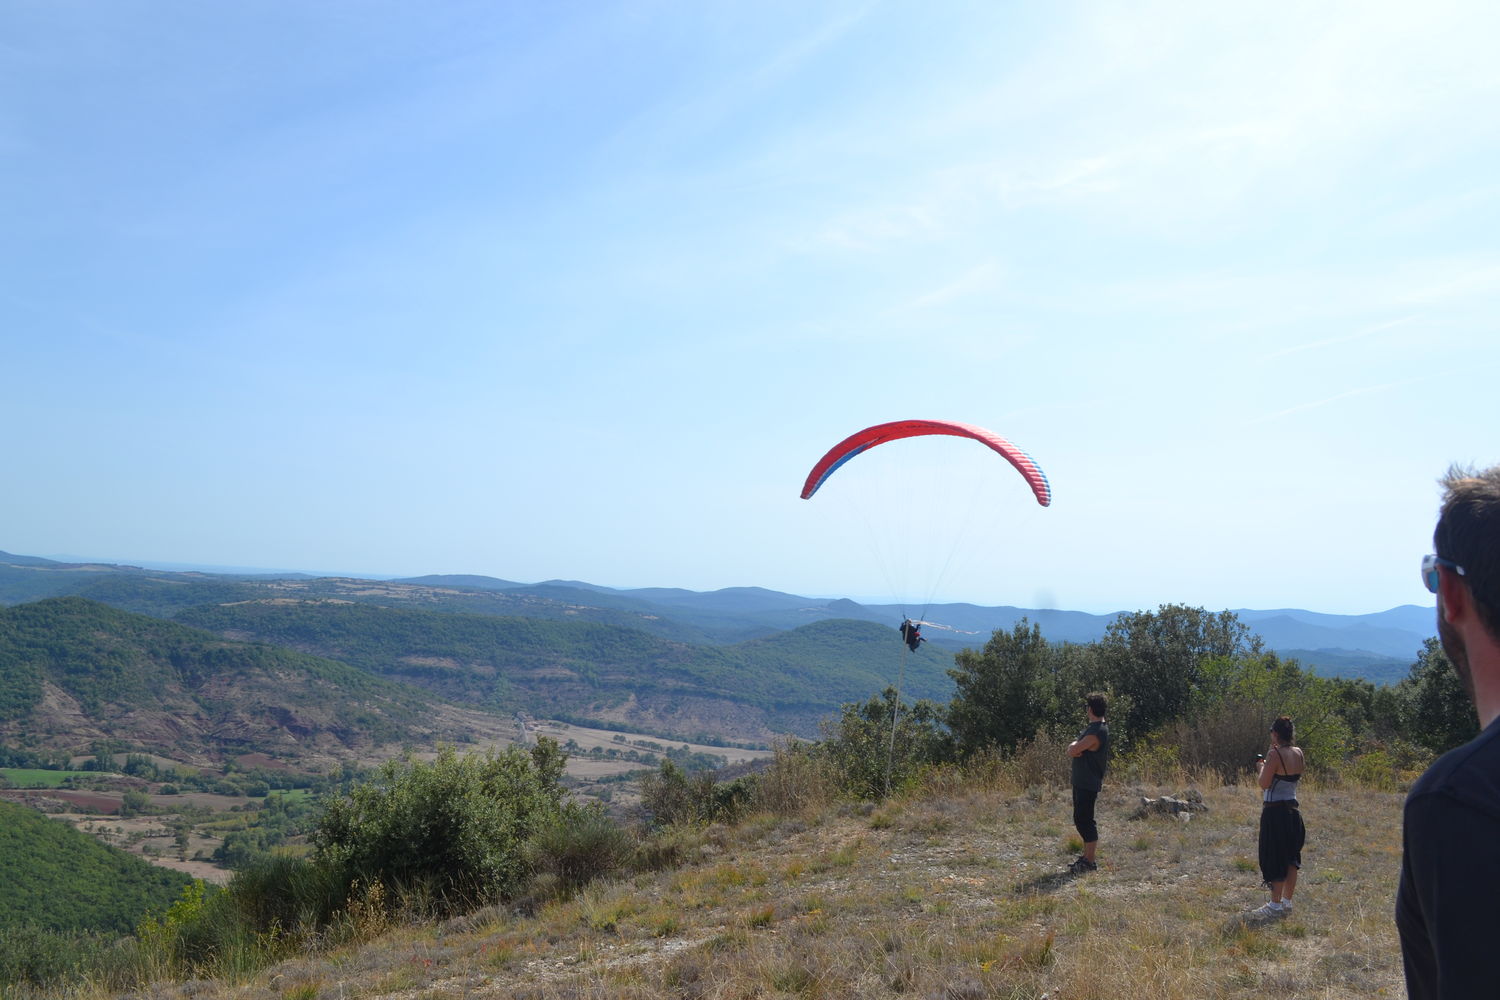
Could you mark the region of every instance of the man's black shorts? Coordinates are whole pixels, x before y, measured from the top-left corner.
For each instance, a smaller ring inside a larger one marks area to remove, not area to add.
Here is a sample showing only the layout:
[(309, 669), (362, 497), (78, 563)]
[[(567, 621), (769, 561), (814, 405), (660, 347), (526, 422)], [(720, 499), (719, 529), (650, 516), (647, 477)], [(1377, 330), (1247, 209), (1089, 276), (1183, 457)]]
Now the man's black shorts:
[(1095, 806), (1099, 791), (1074, 787), (1072, 791), (1073, 797), (1073, 817), (1075, 826), (1084, 844), (1096, 842), (1098, 838), (1098, 831), (1095, 819)]

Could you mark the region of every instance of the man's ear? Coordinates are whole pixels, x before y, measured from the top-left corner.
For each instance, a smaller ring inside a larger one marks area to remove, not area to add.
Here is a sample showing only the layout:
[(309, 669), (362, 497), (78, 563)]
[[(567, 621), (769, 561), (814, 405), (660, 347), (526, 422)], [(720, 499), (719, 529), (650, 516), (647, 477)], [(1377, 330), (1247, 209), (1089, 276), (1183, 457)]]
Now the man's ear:
[(1455, 572), (1446, 568), (1439, 572), (1439, 610), (1446, 622), (1451, 625), (1456, 625), (1472, 613), (1471, 596), (1461, 577)]

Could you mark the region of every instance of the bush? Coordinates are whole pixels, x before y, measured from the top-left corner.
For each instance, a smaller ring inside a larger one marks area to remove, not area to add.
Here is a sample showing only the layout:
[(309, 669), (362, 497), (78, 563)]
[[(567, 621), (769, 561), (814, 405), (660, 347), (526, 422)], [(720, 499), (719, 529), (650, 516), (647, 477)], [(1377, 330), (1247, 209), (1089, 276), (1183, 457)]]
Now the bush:
[(659, 826), (713, 822), (734, 822), (753, 798), (757, 778), (748, 775), (726, 782), (717, 782), (710, 772), (685, 773), (673, 760), (663, 759), (657, 772), (644, 776), (642, 782), (643, 805), (654, 823)]
[[(1018, 747), (1013, 755), (1003, 761), (1002, 770), (1008, 771), (1010, 780), (1016, 787), (1029, 788), (1046, 785), (1067, 787), (1071, 780), (1071, 759), (1067, 756), (1066, 749), (1071, 740), (1043, 732)], [(1112, 771), (1115, 765), (1113, 761), (1110, 766)]]
[(823, 809), (838, 797), (838, 777), (831, 760), (814, 745), (793, 741), (775, 744), (772, 764), (759, 774), (754, 790), (753, 807), (758, 810), (784, 816), (794, 816)]
[(910, 706), (898, 705), (896, 691), (888, 686), (882, 694), (862, 704), (845, 704), (840, 722), (826, 728), (823, 746), (839, 774), (839, 784), (844, 793), (859, 799), (877, 800), (915, 778), (929, 765), (952, 761), (955, 751), (952, 738), (943, 726), (939, 707), (924, 699)]
[(331, 866), (314, 863), (308, 859), (270, 853), (258, 858), (234, 876), (226, 891), (249, 927), (259, 934), (308, 934), (332, 921), (337, 913), (347, 906), (350, 887)]
[(635, 841), (632, 835), (608, 817), (600, 806), (584, 806), (568, 803), (559, 814), (541, 827), (526, 844), (526, 854), (534, 876), (549, 884), (561, 895), (570, 894), (593, 880), (613, 874), (628, 865), (635, 851)]
[(1168, 745), (1176, 748), (1178, 763), (1190, 770), (1213, 770), (1226, 782), (1235, 782), (1252, 773), (1251, 767), (1256, 753), (1265, 752), (1268, 742), (1269, 708), (1247, 699), (1230, 699), (1205, 707), (1202, 711), (1176, 721), (1169, 727), (1165, 738)]
[(408, 760), (388, 762), (374, 782), (357, 786), (349, 797), (330, 803), (312, 836), (316, 861), (337, 871), (345, 884), (380, 882), (409, 899), (427, 897), (438, 911), (447, 912), (511, 897), (524, 887), (529, 873), (523, 847), (529, 838), (559, 816), (563, 791), (560, 781), (565, 760), (555, 741), (543, 738), (528, 752), (515, 746), (502, 753), (458, 758), (452, 748), (444, 748), (430, 765)]

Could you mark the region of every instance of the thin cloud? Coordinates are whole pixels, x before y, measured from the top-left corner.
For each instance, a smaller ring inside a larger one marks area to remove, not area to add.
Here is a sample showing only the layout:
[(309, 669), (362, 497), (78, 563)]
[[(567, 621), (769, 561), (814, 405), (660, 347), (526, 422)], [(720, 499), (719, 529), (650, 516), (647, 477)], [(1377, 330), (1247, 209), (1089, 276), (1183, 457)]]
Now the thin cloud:
[(1371, 386), (1349, 390), (1324, 399), (1308, 402), (1245, 421), (1241, 426), (1248, 427), (1271, 422), (1295, 414), (1323, 407), (1348, 398), (1389, 390), (1394, 387), (1395, 383)]
[(1428, 303), (1482, 296), (1490, 296), (1500, 292), (1500, 264), (1491, 264), (1473, 269), (1456, 277), (1437, 281), (1413, 290), (1402, 298), (1407, 301)]
[(1343, 336), (1323, 339), (1281, 349), (1263, 357), (1261, 362), (1269, 362), (1293, 354), (1356, 341), (1386, 330), (1410, 324), (1415, 321), (1417, 317), (1405, 317), (1365, 328)]
[(956, 300), (997, 289), (1002, 285), (1004, 276), (1002, 267), (995, 260), (988, 260), (970, 269), (957, 278), (938, 288), (917, 297), (909, 304), (912, 309), (922, 309), (946, 305)]

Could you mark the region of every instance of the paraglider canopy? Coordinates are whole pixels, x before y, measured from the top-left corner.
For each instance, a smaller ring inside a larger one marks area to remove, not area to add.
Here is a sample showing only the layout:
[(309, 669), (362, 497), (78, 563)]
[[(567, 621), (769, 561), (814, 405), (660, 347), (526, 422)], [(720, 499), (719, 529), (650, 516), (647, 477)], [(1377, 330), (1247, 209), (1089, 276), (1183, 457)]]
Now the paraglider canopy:
[[(857, 455), (881, 444), (910, 437), (941, 435), (970, 439), (979, 442), (1001, 456), (1023, 476), (1040, 506), (1050, 506), (1052, 496), (1050, 484), (1040, 467), (1030, 456), (996, 433), (977, 426), (950, 421), (928, 420), (904, 420), (875, 425), (856, 432), (837, 444), (819, 459), (807, 476), (800, 497), (810, 499), (832, 474)], [(960, 631), (952, 627), (925, 620), (925, 610), (919, 618), (910, 617), (903, 608), (899, 633), (908, 651), (902, 653), (901, 669), (897, 676), (886, 762), (886, 788), (890, 788), (890, 771), (901, 704), (900, 700), (906, 658), (917, 651), (926, 638), (921, 632), (922, 625), (949, 631)], [(903, 548), (912, 548), (907, 544), (913, 536), (909, 530), (892, 534)], [(949, 557), (958, 548), (958, 540), (955, 536), (948, 550)], [(962, 523), (961, 519), (945, 520), (949, 523)], [(933, 591), (928, 591), (928, 606)]]
[(903, 420), (871, 426), (851, 435), (829, 450), (815, 465), (807, 476), (801, 495), (803, 499), (810, 499), (828, 478), (844, 464), (864, 451), (886, 442), (923, 435), (947, 435), (973, 439), (987, 446), (1003, 457), (1022, 474), (1040, 505), (1049, 506), (1051, 501), (1051, 487), (1040, 466), (1026, 453), (998, 434), (980, 427), (951, 421), (927, 420)]

